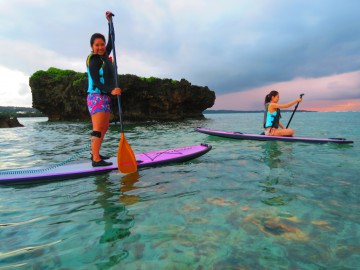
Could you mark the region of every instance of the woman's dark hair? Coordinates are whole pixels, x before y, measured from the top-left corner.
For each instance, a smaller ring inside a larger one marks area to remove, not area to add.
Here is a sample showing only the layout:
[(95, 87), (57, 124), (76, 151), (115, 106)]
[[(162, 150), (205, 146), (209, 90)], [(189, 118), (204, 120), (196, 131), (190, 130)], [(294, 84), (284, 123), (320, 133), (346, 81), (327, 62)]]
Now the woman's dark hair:
[(278, 91), (274, 90), (273, 90), (267, 95), (266, 95), (265, 99), (264, 104), (266, 104), (270, 102), (272, 97), (275, 96), (279, 95), (278, 94)]
[(93, 43), (94, 45), (95, 39), (99, 38), (103, 40), (105, 43), (106, 41), (104, 35), (103, 35), (99, 33), (95, 33), (91, 36), (90, 40), (90, 44), (92, 47)]

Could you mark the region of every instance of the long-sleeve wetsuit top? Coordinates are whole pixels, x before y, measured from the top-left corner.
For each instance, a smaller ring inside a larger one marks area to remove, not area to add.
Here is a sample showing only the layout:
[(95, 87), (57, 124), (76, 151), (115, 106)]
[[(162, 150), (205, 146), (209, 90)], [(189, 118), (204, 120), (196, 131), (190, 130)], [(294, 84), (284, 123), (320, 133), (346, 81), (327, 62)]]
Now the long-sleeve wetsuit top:
[[(88, 65), (88, 71), (90, 76), (92, 80), (92, 90), (90, 86), (87, 92), (100, 92), (104, 94), (109, 94), (115, 88), (115, 84), (114, 69), (113, 65), (109, 58), (109, 54), (111, 53), (112, 49), (112, 41), (110, 33), (110, 29), (109, 28), (108, 41), (106, 48), (106, 54), (101, 56), (97, 54), (93, 54), (89, 56), (90, 58)], [(101, 71), (102, 68), (102, 73)]]

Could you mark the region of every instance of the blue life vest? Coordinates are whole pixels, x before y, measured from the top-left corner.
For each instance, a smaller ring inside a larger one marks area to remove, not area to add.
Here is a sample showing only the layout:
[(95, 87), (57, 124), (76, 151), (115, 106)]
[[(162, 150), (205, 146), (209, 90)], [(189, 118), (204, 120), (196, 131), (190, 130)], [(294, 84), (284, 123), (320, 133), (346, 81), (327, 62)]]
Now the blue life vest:
[(268, 110), (269, 103), (267, 103), (266, 105), (265, 103), (264, 121), (264, 128), (272, 127), (277, 128), (279, 127), (279, 122), (281, 117), (280, 110), (278, 107), (273, 113), (270, 113)]
[(88, 93), (95, 93), (110, 94), (111, 90), (113, 90), (116, 86), (115, 76), (114, 73), (115, 73), (113, 64), (106, 55), (104, 56), (99, 56), (102, 62), (102, 65), (98, 72), (99, 72), (99, 75), (100, 83), (104, 85), (104, 89), (100, 89), (94, 85), (94, 82), (92, 76), (91, 78), (90, 70), (90, 66), (89, 68), (91, 57), (95, 56), (95, 54), (91, 53), (88, 57), (86, 62), (88, 75)]
[[(86, 62), (88, 77), (88, 88), (87, 92), (90, 93), (101, 93), (101, 90), (96, 87), (95, 89), (94, 85), (93, 80), (90, 73), (89, 65), (91, 57), (95, 54), (91, 53), (87, 58)], [(102, 66), (99, 70), (100, 81), (103, 85), (105, 83), (104, 76), (103, 77), (104, 72), (103, 68), (105, 64), (103, 60), (103, 64)]]

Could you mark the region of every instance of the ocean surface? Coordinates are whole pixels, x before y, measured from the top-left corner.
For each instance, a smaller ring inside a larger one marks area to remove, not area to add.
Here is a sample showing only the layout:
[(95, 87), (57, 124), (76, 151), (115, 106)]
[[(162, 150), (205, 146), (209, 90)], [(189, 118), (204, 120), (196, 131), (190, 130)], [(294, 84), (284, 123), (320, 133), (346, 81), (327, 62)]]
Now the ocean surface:
[[(349, 145), (246, 141), (215, 137), (195, 132), (193, 128), (198, 127), (255, 133), (262, 132), (262, 113), (205, 114), (206, 119), (175, 122), (150, 122), (138, 124), (124, 123), (125, 137), (136, 153), (204, 143), (212, 144), (213, 148), (209, 153), (190, 162), (140, 170), (135, 174), (123, 175), (116, 171), (103, 175), (37, 185), (0, 186), (0, 269), (172, 269), (360, 269), (360, 112), (296, 113), (289, 127), (296, 129), (296, 135), (322, 138), (341, 137), (353, 140), (354, 144)], [(0, 129), (0, 170), (43, 165), (47, 166), (62, 163), (71, 157), (80, 160), (91, 157), (88, 149), (91, 127), (90, 123), (53, 123), (44, 118), (19, 118), (24, 128)], [(116, 155), (120, 134), (119, 125), (111, 125), (102, 149), (103, 155)], [(292, 113), (283, 113), (282, 123), (286, 124)]]

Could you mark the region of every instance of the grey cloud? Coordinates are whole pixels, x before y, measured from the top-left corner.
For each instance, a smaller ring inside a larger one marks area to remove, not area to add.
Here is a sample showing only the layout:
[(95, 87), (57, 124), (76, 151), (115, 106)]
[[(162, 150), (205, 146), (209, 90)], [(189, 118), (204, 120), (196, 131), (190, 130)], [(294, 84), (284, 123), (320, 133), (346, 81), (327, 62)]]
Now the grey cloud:
[[(115, 13), (114, 21), (116, 29), (116, 37), (117, 51), (140, 59), (148, 66), (156, 66), (154, 76), (179, 79), (184, 77), (195, 84), (206, 85), (219, 94), (235, 92), (282, 81), (287, 81), (297, 77), (309, 77), (313, 78), (358, 70), (360, 69), (360, 37), (356, 24), (360, 2), (353, 0), (340, 2), (318, 1), (254, 1), (250, 4), (237, 1), (224, 1), (217, 4), (221, 9), (217, 12), (215, 2), (211, 2), (213, 9), (182, 9), (178, 13), (170, 10), (167, 3), (160, 1), (146, 2), (151, 6), (163, 12), (153, 13), (149, 9), (131, 1), (110, 1), (105, 5), (97, 2), (77, 1), (70, 6), (62, 1), (54, 1), (18, 9), (19, 20), (14, 26), (0, 31), (5, 37), (34, 43), (41, 48), (54, 51), (57, 55), (72, 58), (84, 59), (89, 51), (89, 37), (94, 32), (101, 32), (107, 35), (107, 27), (104, 15), (105, 10), (110, 9)], [(348, 88), (350, 95), (357, 96), (355, 91)], [(52, 59), (43, 59), (48, 62)]]
[[(318, 77), (357, 70), (360, 68), (359, 46), (360, 40), (354, 22), (357, 15), (354, 11), (360, 4), (352, 1), (352, 7), (347, 7), (343, 4), (330, 5), (327, 1), (316, 4), (285, 5), (285, 9), (279, 9), (271, 14), (266, 14), (256, 19), (254, 24), (232, 17), (222, 17), (218, 24), (213, 23), (206, 29), (200, 22), (199, 29), (195, 23), (192, 27), (174, 34), (169, 26), (155, 32), (159, 36), (157, 40), (153, 40), (153, 33), (143, 33), (144, 42), (140, 42), (139, 49), (145, 53), (162, 55), (168, 59), (166, 68), (174, 74), (181, 74), (192, 81), (209, 86), (220, 94), (243, 90), (279, 81), (286, 81), (298, 77)], [(241, 42), (241, 36), (250, 36), (254, 34), (255, 38), (249, 42)]]

